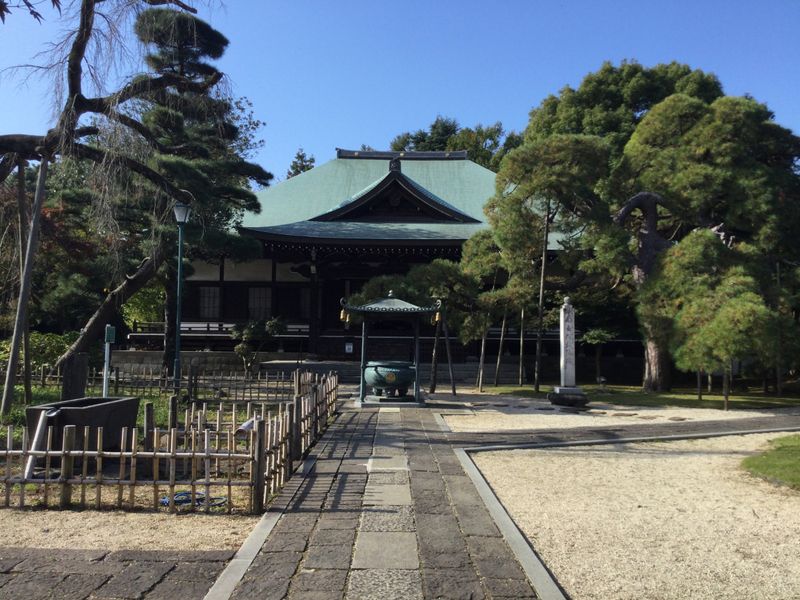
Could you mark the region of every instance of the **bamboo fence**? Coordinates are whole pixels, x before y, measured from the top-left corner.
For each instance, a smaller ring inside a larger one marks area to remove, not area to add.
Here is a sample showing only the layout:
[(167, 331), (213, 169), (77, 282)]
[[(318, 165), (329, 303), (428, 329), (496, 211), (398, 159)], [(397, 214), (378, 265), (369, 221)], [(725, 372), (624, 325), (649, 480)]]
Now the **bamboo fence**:
[[(194, 402), (183, 414), (182, 423), (177, 411), (171, 412), (169, 428), (163, 430), (152, 426), (153, 403), (146, 403), (144, 425), (141, 430), (123, 427), (118, 448), (103, 450), (103, 427), (84, 427), (79, 433), (74, 425), (66, 425), (60, 433), (49, 427), (43, 449), (30, 449), (30, 432), (23, 430), (21, 443), (15, 443), (14, 426), (7, 427), (0, 451), (0, 507), (26, 506), (134, 509), (139, 508), (161, 508), (174, 512), (180, 509), (213, 511), (261, 513), (271, 497), (281, 489), (310, 448), (322, 435), (334, 417), (338, 396), (338, 376), (335, 372), (322, 376), (295, 370), (289, 379), (293, 395), (290, 401), (264, 402), (246, 402), (246, 408), (233, 404), (230, 410), (220, 403), (215, 408), (207, 403)], [(29, 477), (24, 476), (29, 459), (36, 465)], [(60, 449), (53, 447), (53, 439), (63, 439)]]

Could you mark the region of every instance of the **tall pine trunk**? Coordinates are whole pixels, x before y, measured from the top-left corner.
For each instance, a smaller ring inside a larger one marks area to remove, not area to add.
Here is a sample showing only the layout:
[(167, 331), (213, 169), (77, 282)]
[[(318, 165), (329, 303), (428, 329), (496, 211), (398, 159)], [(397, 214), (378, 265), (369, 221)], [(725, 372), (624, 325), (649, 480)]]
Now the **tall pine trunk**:
[(38, 245), (40, 229), (42, 208), (44, 200), (48, 167), (50, 158), (44, 155), (41, 161), (34, 200), (31, 215), (31, 225), (26, 248), (23, 271), (20, 275), (21, 280), (14, 327), (9, 352), (9, 356), (2, 400), (0, 404), (0, 414), (5, 415), (9, 413), (13, 402), (16, 371), (18, 365), (20, 345), (24, 335), (25, 323), (27, 322), (29, 303), (31, 293), (34, 259)]
[(541, 360), (543, 329), (544, 291), (546, 268), (546, 264), (549, 235), (550, 213), (549, 215), (550, 203), (548, 199), (545, 207), (543, 245), (540, 272), (538, 307), (537, 336), (535, 354), (534, 377), (534, 391), (538, 393), (540, 390), (540, 380)]
[(488, 333), (488, 327), (483, 332), (481, 340), (481, 346), (479, 364), (478, 376), (476, 384), (479, 392), (483, 392), (484, 388), (484, 370), (485, 364), (486, 344)]
[(730, 392), (731, 372), (732, 370), (730, 364), (729, 364), (724, 367), (723, 376), (723, 408), (726, 412), (729, 408), (729, 398)]
[(524, 323), (525, 311), (523, 307), (520, 312), (520, 323), (519, 332), (520, 336), (519, 343), (519, 358), (518, 381), (519, 386), (523, 386), (524, 368)]
[(497, 387), (499, 382), (499, 375), (500, 369), (506, 330), (507, 326), (507, 309), (503, 315), (501, 326), (501, 331), (497, 354), (495, 374), (494, 377), (494, 387)]
[(643, 390), (647, 392), (656, 392), (667, 391), (670, 389), (671, 369), (670, 357), (666, 348), (657, 340), (650, 338), (645, 341), (645, 368), (643, 384)]
[[(25, 171), (26, 161), (18, 157), (17, 200), (18, 215), (19, 267), (20, 275), (24, 270), (25, 247), (28, 233), (28, 224), (30, 220), (25, 184)], [(29, 317), (26, 313), (23, 325), (22, 351), (24, 368), (23, 375), (24, 400), (26, 405), (32, 403), (30, 334)]]

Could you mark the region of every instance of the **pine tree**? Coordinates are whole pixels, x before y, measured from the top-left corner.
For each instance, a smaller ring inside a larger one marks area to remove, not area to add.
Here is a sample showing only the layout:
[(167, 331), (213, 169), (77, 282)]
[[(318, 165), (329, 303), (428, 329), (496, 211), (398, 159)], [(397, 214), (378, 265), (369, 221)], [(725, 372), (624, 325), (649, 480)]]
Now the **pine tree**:
[(315, 164), (315, 159), (313, 155), (309, 156), (308, 157), (301, 146), (297, 151), (292, 162), (291, 163), (286, 175), (287, 179), (291, 178), (314, 168)]

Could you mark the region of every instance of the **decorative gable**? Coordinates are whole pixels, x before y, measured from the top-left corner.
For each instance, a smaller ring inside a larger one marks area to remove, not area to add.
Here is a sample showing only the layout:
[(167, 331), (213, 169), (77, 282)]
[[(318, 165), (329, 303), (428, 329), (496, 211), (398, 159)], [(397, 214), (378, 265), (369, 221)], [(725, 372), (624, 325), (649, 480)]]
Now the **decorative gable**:
[(405, 176), (400, 170), (400, 160), (393, 160), (388, 173), (381, 179), (375, 182), (347, 203), (327, 213), (314, 217), (312, 221), (376, 222), (384, 223), (442, 222), (449, 223), (477, 223), (477, 220), (448, 205)]

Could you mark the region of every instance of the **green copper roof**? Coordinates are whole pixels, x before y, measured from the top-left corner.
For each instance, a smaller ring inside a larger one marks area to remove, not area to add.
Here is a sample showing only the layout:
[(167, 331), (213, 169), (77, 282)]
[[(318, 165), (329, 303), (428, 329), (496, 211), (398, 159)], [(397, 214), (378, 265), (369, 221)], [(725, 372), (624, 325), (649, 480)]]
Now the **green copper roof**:
[[(246, 228), (262, 228), (301, 222), (331, 211), (355, 200), (383, 179), (389, 171), (389, 160), (378, 158), (337, 158), (322, 165), (257, 193), (263, 211), (259, 215), (247, 214), (242, 225)], [(429, 196), (481, 222), (486, 221), (482, 210), (485, 204), (494, 193), (495, 173), (468, 160), (410, 160), (401, 160), (402, 173)]]
[(489, 226), (484, 223), (389, 223), (301, 221), (301, 222), (265, 227), (246, 227), (242, 230), (257, 237), (284, 237), (288, 240), (298, 240), (302, 238), (309, 238), (321, 241), (325, 239), (376, 241), (384, 240), (388, 241), (407, 240), (423, 241), (428, 240), (441, 240), (464, 241), (480, 230)]
[(410, 303), (395, 297), (393, 291), (389, 291), (388, 297), (375, 300), (363, 305), (349, 305), (343, 297), (341, 304), (345, 310), (360, 314), (378, 313), (403, 314), (426, 313), (435, 313), (441, 306), (440, 300), (428, 307), (421, 307)]

